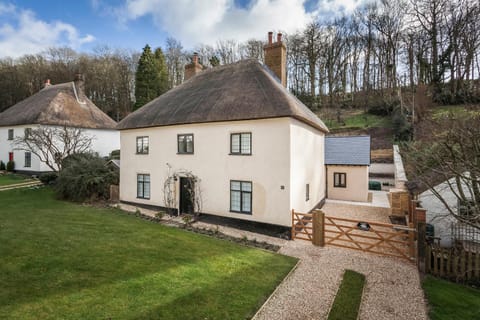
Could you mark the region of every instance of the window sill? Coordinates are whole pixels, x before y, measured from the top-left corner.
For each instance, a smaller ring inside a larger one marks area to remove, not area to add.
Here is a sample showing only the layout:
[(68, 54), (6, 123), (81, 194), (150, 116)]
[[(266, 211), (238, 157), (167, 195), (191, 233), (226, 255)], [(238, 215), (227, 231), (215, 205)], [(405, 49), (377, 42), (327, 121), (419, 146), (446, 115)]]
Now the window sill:
[(195, 153), (191, 152), (177, 152), (177, 155), (192, 155)]
[(135, 197), (138, 199), (145, 200), (150, 200), (150, 198), (142, 197), (137, 197), (139, 196)]
[(139, 153), (137, 152), (134, 154), (139, 155), (147, 155), (150, 153), (146, 152), (148, 153)]
[(247, 154), (237, 153), (229, 153), (229, 155), (238, 156), (250, 156), (253, 154), (251, 153)]
[(252, 215), (252, 212), (245, 212), (230, 210), (230, 213), (235, 213), (248, 215)]
[(334, 186), (334, 188), (344, 188), (345, 190), (346, 186)]

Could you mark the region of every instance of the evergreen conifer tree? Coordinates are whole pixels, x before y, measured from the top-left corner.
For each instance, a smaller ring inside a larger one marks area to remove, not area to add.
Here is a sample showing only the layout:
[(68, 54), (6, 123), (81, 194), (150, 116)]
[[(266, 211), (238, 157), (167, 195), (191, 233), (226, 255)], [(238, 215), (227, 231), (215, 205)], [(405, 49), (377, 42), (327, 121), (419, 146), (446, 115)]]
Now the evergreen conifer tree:
[(162, 50), (159, 48), (153, 53), (148, 43), (143, 49), (142, 55), (139, 60), (135, 77), (135, 94), (136, 102), (134, 108), (136, 110), (168, 90), (168, 77), (166, 69), (165, 61)]

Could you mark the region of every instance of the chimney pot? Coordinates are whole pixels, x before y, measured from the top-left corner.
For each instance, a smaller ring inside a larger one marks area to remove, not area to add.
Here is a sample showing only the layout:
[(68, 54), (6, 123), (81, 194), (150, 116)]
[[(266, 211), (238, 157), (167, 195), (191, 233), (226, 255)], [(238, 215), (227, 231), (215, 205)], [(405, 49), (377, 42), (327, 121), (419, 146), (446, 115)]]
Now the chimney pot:
[(280, 42), (278, 43), (282, 42), (282, 33), (278, 33), (277, 36), (277, 42)]
[(194, 65), (198, 64), (198, 54), (199, 53), (195, 52), (193, 54), (192, 60), (193, 64), (196, 64)]
[(268, 44), (270, 45), (272, 44), (273, 32), (268, 32)]

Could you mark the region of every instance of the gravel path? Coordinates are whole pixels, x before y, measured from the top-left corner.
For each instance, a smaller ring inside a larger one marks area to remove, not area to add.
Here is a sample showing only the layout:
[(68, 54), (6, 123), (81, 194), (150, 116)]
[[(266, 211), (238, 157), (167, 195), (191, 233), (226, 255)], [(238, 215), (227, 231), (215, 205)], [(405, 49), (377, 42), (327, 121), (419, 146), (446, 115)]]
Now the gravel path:
[(351, 269), (366, 275), (366, 284), (360, 310), (359, 319), (428, 319), (423, 295), (417, 270), (413, 264), (396, 259), (363, 253), (358, 251), (332, 247), (319, 248), (305, 241), (288, 241), (280, 253), (300, 258), (300, 262), (296, 270), (280, 285), (278, 289), (258, 313), (254, 319), (273, 319), (277, 320), (286, 319), (326, 319), (338, 288), (345, 269)]
[(372, 221), (386, 223), (391, 223), (389, 219), (390, 210), (388, 208), (378, 207), (364, 206), (348, 204), (332, 202), (327, 201), (321, 210), (327, 215), (330, 216), (342, 218), (353, 219), (368, 221)]

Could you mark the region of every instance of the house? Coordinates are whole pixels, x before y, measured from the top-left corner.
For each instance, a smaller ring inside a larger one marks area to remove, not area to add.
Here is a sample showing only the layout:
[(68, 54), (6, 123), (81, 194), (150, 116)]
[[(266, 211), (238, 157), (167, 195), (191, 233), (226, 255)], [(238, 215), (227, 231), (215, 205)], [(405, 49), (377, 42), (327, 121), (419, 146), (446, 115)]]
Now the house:
[(47, 82), (44, 88), (35, 94), (0, 113), (0, 160), (6, 163), (10, 161), (15, 161), (15, 170), (22, 172), (36, 173), (52, 171), (47, 165), (41, 162), (39, 158), (29, 152), (15, 149), (13, 142), (16, 137), (22, 137), (26, 131), (42, 126), (62, 127), (64, 126), (82, 128), (85, 135), (92, 137), (92, 151), (96, 152), (101, 156), (107, 156), (111, 151), (120, 148), (119, 133), (115, 128), (117, 123), (98, 108), (86, 96), (84, 92), (84, 84), (82, 76), (78, 75), (75, 81), (54, 85)]
[[(426, 209), (426, 222), (433, 227), (434, 238), (438, 239), (440, 245), (444, 247), (451, 247), (457, 241), (468, 243), (476, 243), (476, 246), (480, 246), (480, 231), (474, 227), (470, 227), (458, 221), (448, 210), (445, 204), (452, 210), (454, 214), (459, 216), (468, 215), (468, 205), (459, 201), (457, 183), (455, 177), (445, 181), (440, 181), (436, 183), (432, 190), (423, 184), (419, 183), (414, 186), (411, 190), (418, 194), (418, 199), (422, 208)], [(468, 187), (465, 181), (461, 182), (462, 188), (467, 198), (474, 198), (471, 188)], [(442, 199), (442, 200), (435, 194), (436, 192)], [(465, 175), (470, 176), (467, 172)]]
[(370, 136), (327, 136), (325, 139), (325, 157), (327, 188), (327, 196), (329, 199), (367, 202), (369, 194), (368, 188), (370, 159)]
[[(269, 33), (269, 42), (264, 46), (266, 66), (255, 60), (246, 60), (236, 63), (203, 70), (195, 55), (191, 64), (186, 66), (188, 80), (152, 101), (128, 116), (119, 123), (121, 145), (120, 200), (125, 203), (159, 208), (172, 207), (182, 213), (191, 212), (193, 206), (189, 191), (196, 190), (201, 194), (201, 212), (226, 217), (291, 227), (291, 209), (307, 212), (318, 206), (325, 198), (326, 193), (324, 156), (325, 136), (328, 130), (324, 123), (302, 103), (286, 90), (286, 48), (281, 34), (277, 34), (277, 42), (272, 42), (272, 33)], [(173, 190), (168, 198), (166, 190)]]

